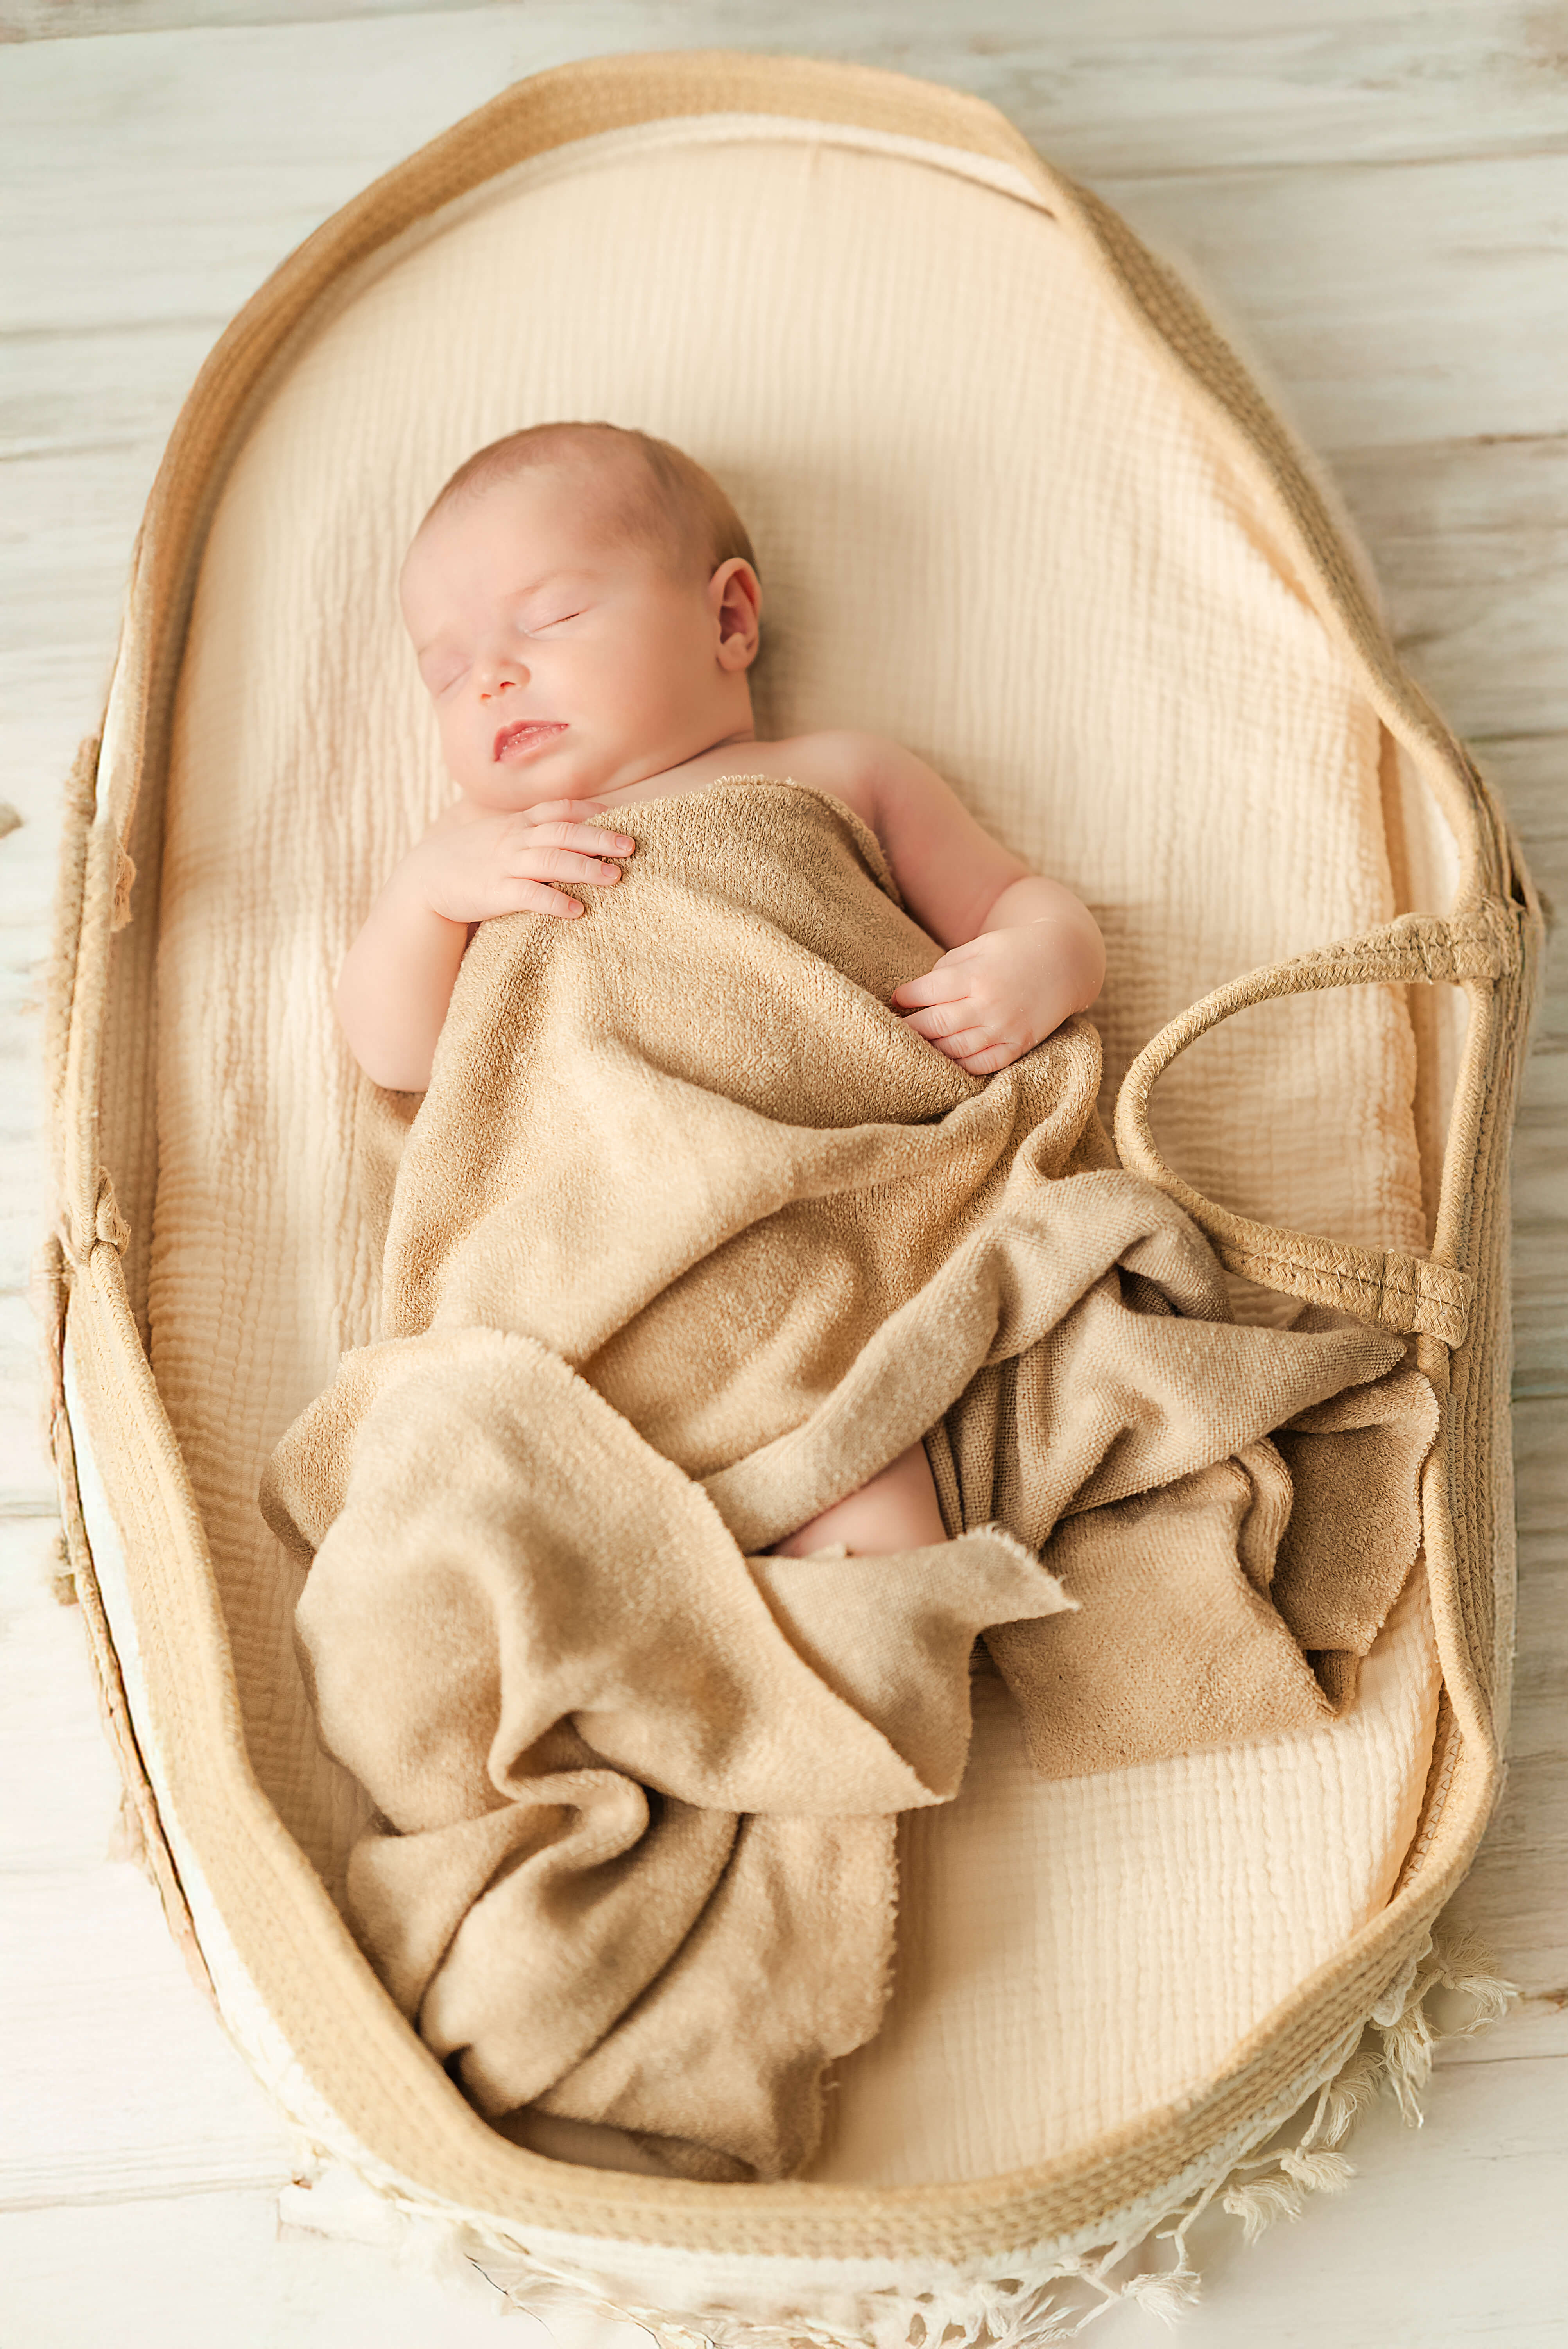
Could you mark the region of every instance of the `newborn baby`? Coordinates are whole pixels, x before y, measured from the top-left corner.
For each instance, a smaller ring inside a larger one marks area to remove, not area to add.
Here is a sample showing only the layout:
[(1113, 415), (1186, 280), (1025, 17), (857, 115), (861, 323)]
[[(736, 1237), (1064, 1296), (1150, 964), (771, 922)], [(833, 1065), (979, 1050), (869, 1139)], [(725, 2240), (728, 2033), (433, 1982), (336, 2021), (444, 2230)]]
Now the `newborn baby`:
[[(670, 444), (607, 424), (551, 424), (515, 434), (472, 456), (446, 484), (418, 532), (402, 570), (401, 608), (435, 711), (456, 800), (391, 874), (347, 956), (337, 988), (337, 1012), (361, 1068), (380, 1086), (424, 1091), (464, 952), (480, 922), (521, 911), (569, 920), (583, 912), (573, 887), (613, 888), (635, 843), (603, 824), (621, 806), (702, 791), (725, 777), (768, 777), (810, 786), (843, 802), (876, 833), (912, 917), (945, 950), (932, 968), (896, 988), (892, 1001), (908, 1026), (973, 1075), (1003, 1070), (1095, 999), (1104, 976), (1104, 947), (1091, 915), (1069, 890), (1028, 870), (982, 829), (939, 775), (908, 750), (875, 736), (835, 730), (762, 743), (755, 734), (748, 673), (758, 648), (762, 589), (745, 526), (712, 477)], [(917, 1548), (945, 1538), (931, 1473), (920, 1444), (775, 1547), (800, 1556), (838, 1544), (862, 1554)]]

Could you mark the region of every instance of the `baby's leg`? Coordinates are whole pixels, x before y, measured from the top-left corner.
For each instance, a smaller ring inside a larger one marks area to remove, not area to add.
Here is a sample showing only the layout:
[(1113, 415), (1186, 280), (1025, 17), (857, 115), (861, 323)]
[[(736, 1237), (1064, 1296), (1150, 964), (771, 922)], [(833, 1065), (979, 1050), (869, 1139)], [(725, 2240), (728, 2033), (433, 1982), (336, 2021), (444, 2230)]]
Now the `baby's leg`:
[(884, 1554), (936, 1545), (948, 1538), (941, 1517), (934, 1484), (923, 1444), (916, 1444), (865, 1485), (772, 1546), (774, 1555), (803, 1557), (841, 1545), (851, 1553)]

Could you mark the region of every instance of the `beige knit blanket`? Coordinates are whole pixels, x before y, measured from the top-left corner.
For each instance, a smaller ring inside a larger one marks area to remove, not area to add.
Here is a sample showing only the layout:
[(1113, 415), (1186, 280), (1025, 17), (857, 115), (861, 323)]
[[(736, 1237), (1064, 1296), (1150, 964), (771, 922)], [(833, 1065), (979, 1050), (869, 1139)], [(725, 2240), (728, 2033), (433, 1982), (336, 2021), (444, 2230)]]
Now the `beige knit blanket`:
[[(939, 952), (903, 911), (874, 837), (836, 801), (793, 784), (743, 778), (615, 814), (639, 844), (622, 884), (571, 925), (527, 915), (484, 924), (470, 947), (390, 1200), (380, 1343), (346, 1356), (333, 1386), (284, 1436), (263, 1489), (268, 1521), (312, 1566), (297, 1625), (325, 1743), (364, 1783), (378, 1815), (352, 1853), (346, 1897), (355, 1930), (392, 1994), (482, 2112), (519, 2132), (522, 2109), (627, 2130), (670, 2168), (713, 2178), (785, 2176), (810, 2157), (824, 2067), (875, 2032), (892, 1966), (894, 1815), (952, 1796), (965, 1769), (975, 1633), (1014, 1690), (1037, 1767), (1073, 1775), (1319, 1723), (1339, 1705), (1418, 1549), (1417, 1474), (1436, 1426), (1432, 1395), (1393, 1337), (1317, 1315), (1293, 1330), (1237, 1326), (1204, 1239), (1161, 1193), (1118, 1171), (1095, 1113), (1099, 1041), (1080, 1019), (988, 1081), (968, 1077), (902, 1024), (887, 998)], [(761, 1553), (924, 1434), (952, 1541), (913, 1555), (784, 1559)]]

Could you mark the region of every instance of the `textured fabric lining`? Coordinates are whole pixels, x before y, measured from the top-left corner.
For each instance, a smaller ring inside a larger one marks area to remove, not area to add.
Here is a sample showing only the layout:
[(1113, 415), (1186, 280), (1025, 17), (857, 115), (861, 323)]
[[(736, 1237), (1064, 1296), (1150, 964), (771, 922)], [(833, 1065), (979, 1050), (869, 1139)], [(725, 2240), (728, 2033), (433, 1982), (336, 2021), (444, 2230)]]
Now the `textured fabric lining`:
[[(1234, 972), (1387, 919), (1395, 911), (1379, 809), (1378, 726), (1223, 458), (1048, 219), (956, 173), (801, 139), (613, 144), (531, 164), (379, 269), (304, 347), (271, 395), (222, 495), (201, 577), (176, 719), (160, 958), (160, 1164), (150, 1311), (153, 1361), (213, 1543), (255, 1768), (291, 1829), (331, 1879), (356, 1817), (352, 1792), (316, 1751), (289, 1638), (297, 1580), (254, 1512), (260, 1461), (348, 1346), (371, 1335), (376, 1261), (351, 1204), (352, 1133), (363, 1094), (329, 1010), (332, 973), (379, 879), (443, 794), (431, 727), (398, 634), (393, 582), (409, 532), (449, 467), (496, 433), (552, 415), (606, 416), (676, 438), (717, 471), (752, 525), (768, 593), (762, 730), (849, 723), (892, 733), (934, 760), (1004, 839), (1085, 893), (1106, 926), (1112, 964), (1102, 1019), (1111, 1082), (1158, 1024)], [(1193, 2080), (1387, 1897), (1421, 1793), (1436, 1689), (1429, 1636), (1412, 1601), (1349, 1723), (1221, 1769), (1218, 1757), (1042, 1789), (1013, 1772), (1006, 1722), (985, 1719), (973, 1787), (911, 1853), (899, 2003), (889, 2033), (850, 2071), (824, 2176), (861, 2181), (983, 2174), (1059, 2152)], [(1270, 1005), (1207, 1039), (1161, 1085), (1156, 1122), (1171, 1162), (1211, 1196), (1271, 1221), (1408, 1249), (1424, 1242), (1409, 1020), (1396, 990), (1377, 988)], [(964, 1876), (991, 1837), (1005, 1853), (979, 1967), (943, 1934)], [(956, 2050), (970, 2093), (927, 2092)], [(1109, 1888), (1141, 1884), (1140, 1939)], [(1212, 1899), (1196, 1892), (1188, 1853), (1212, 1859)], [(1027, 2019), (1034, 2069), (1019, 2068), (1016, 2031)], [(1168, 2013), (1174, 1980), (1206, 1988)]]

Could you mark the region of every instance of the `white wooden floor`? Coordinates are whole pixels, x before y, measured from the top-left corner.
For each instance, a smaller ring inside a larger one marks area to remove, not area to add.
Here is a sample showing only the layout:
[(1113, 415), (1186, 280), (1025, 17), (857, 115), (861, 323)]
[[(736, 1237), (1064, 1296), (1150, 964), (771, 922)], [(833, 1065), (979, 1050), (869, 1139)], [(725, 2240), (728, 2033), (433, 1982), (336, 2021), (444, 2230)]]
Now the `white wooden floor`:
[[(1543, 887), (1568, 901), (1568, 26), (1543, 0), (537, 0), (418, 12), (392, 0), (0, 0), (0, 794), (24, 820), (0, 844), (5, 1019), (0, 1105), (0, 1830), (5, 2125), (0, 2131), (0, 2344), (30, 2349), (467, 2349), (504, 2313), (489, 2286), (398, 2265), (394, 2246), (335, 2242), (278, 2222), (290, 2158), (284, 2135), (182, 1971), (143, 1878), (108, 1852), (117, 1787), (98, 1733), (79, 1619), (50, 1596), (51, 1476), (39, 1439), (26, 1271), (42, 1214), (36, 1005), (53, 881), (58, 781), (99, 706), (129, 546), (160, 445), (195, 367), (228, 317), (291, 245), (382, 168), (519, 76), (590, 52), (721, 44), (854, 57), (976, 89), (1195, 271), (1338, 475), (1378, 564), (1408, 654), (1502, 788)], [(1418, 2137), (1382, 2112), (1352, 2142), (1357, 2186), (1244, 2252), (1233, 2221), (1216, 2220), (1201, 2249), (1210, 2297), (1184, 2331), (1189, 2349), (1558, 2349), (1568, 2341), (1568, 1002), (1560, 965), (1540, 1020), (1516, 1164), (1521, 1593), (1518, 1702), (1508, 1795), (1458, 1907), (1527, 1995), (1502, 2027), (1443, 2061)], [(1131, 2349), (1150, 2323), (1129, 2309), (1094, 2337)]]

